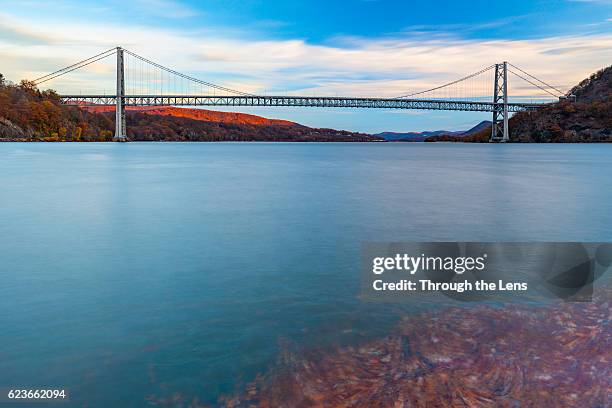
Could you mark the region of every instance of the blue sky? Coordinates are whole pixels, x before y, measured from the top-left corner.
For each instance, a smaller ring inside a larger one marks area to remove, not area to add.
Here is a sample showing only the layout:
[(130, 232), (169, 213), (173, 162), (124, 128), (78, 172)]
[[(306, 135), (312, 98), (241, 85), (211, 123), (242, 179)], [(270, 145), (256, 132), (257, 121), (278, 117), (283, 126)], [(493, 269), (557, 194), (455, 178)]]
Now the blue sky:
[(490, 1), (438, 1), (350, 0), (268, 1), (261, 0), (217, 1), (183, 3), (192, 10), (191, 23), (197, 26), (201, 17), (210, 17), (214, 23), (223, 26), (241, 26), (261, 29), (263, 34), (283, 38), (302, 38), (314, 43), (324, 43), (331, 38), (339, 36), (354, 36), (377, 37), (412, 31), (420, 31), (434, 33), (457, 31), (465, 38), (534, 38), (561, 34), (610, 31), (611, 26), (602, 23), (602, 15), (610, 15), (610, 1), (559, 1), (543, 0), (515, 1), (495, 4)]
[[(418, 2), (382, 0), (306, 1), (236, 0), (182, 1), (178, 0), (96, 1), (85, 2), (63, 1), (49, 2), (26, 0), (19, 3), (0, 1), (0, 47), (1, 71), (10, 79), (32, 78), (116, 45), (121, 45), (151, 59), (202, 79), (256, 93), (369, 96), (392, 97), (455, 79), (496, 62), (509, 60), (564, 90), (590, 73), (612, 62), (612, 0), (518, 1), (495, 6), (489, 1), (452, 1)], [(465, 128), (489, 116), (475, 113), (292, 109), (242, 109), (243, 111), (298, 121), (311, 126), (340, 128), (370, 132)], [(99, 66), (89, 73), (81, 73), (49, 85), (64, 92), (87, 91), (84, 87), (96, 87), (95, 91), (112, 92), (112, 66)]]

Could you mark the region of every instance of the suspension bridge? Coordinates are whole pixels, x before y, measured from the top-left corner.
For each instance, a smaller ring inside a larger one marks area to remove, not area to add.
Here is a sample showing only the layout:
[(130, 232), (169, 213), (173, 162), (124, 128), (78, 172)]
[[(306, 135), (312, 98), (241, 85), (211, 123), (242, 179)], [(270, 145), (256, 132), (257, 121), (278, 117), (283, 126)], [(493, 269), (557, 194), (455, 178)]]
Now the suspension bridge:
[[(164, 66), (121, 47), (116, 47), (33, 80), (37, 86), (51, 81), (112, 56), (116, 56), (116, 88), (114, 94), (60, 94), (61, 103), (83, 107), (115, 105), (115, 141), (127, 141), (126, 106), (239, 106), (284, 107), (353, 108), (405, 109), (487, 112), (492, 113), (492, 123), (491, 142), (505, 142), (509, 140), (508, 120), (511, 113), (534, 110), (566, 96), (562, 91), (508, 62), (493, 64), (479, 71), (445, 84), (391, 98), (365, 97), (298, 96), (263, 95), (253, 94), (207, 82)], [(509, 99), (509, 73), (518, 79), (529, 88), (538, 90), (548, 98), (528, 101)]]

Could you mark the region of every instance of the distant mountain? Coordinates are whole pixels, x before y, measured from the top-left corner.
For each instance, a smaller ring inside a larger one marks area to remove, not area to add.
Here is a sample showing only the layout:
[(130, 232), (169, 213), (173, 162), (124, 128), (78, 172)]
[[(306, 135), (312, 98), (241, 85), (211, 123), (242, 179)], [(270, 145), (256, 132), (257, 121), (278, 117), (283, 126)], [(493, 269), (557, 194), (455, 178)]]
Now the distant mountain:
[(459, 136), (470, 136), (480, 132), (485, 129), (490, 129), (492, 122), (487, 120), (485, 120), (468, 130), (460, 134), (462, 135)]
[(374, 135), (380, 137), (381, 137), (388, 141), (422, 141), (426, 138), (430, 136), (436, 136), (444, 134), (454, 133), (454, 132), (442, 130), (438, 130), (436, 131), (410, 132), (383, 132)]
[(491, 121), (483, 121), (466, 131), (457, 131), (439, 130), (433, 131), (411, 132), (399, 133), (401, 132), (384, 132), (373, 135), (379, 137), (380, 137), (388, 141), (402, 141), (419, 142), (424, 141), (429, 137), (449, 136), (460, 137), (470, 136), (482, 130), (491, 126)]

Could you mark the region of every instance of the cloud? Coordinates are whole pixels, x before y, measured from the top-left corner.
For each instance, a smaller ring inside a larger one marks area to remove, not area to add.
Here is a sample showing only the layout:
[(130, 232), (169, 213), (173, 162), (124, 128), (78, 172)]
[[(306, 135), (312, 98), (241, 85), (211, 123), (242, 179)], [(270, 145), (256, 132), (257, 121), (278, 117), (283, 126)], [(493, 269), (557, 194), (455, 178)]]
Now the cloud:
[[(381, 38), (364, 38), (356, 37), (331, 39), (323, 45), (310, 43), (302, 39), (272, 40), (233, 32), (229, 35), (217, 27), (206, 31), (174, 30), (148, 26), (115, 26), (106, 22), (101, 23), (66, 21), (62, 24), (49, 24), (34, 19), (18, 20), (5, 15), (0, 21), (0, 29), (13, 29), (13, 35), (25, 41), (40, 38), (35, 46), (22, 48), (14, 38), (0, 38), (0, 56), (5, 76), (17, 80), (25, 77), (34, 78), (98, 53), (102, 50), (120, 45), (154, 61), (210, 82), (252, 93), (287, 93), (309, 95), (336, 95), (393, 97), (428, 88), (453, 80), (492, 64), (507, 60), (548, 82), (565, 90), (612, 60), (612, 34), (601, 34), (566, 36), (521, 40), (468, 40), (448, 34), (427, 39), (407, 33)], [(65, 80), (49, 83), (62, 92), (113, 92), (113, 60), (104, 65), (92, 65), (100, 74), (72, 72)], [(485, 81), (481, 85), (483, 95), (493, 86)], [(529, 95), (531, 91), (517, 84), (514, 88)], [(74, 41), (74, 33), (78, 33), (78, 41)]]
[(568, 55), (576, 56), (579, 54), (584, 53), (589, 54), (599, 49), (604, 52), (606, 51), (606, 46), (592, 45), (581, 45), (583, 46), (563, 47), (553, 48), (546, 50), (542, 51), (543, 54), (552, 55), (563, 55), (570, 56)]
[(49, 44), (53, 43), (53, 37), (40, 32), (34, 28), (29, 27), (25, 27), (20, 24), (16, 24), (14, 20), (7, 16), (0, 13), (0, 39), (13, 42), (21, 45), (42, 44)]
[(409, 26), (405, 30), (405, 32), (414, 34), (421, 33), (425, 33), (429, 34), (432, 32), (440, 33), (443, 35), (447, 35), (448, 33), (461, 32), (465, 33), (478, 31), (487, 29), (503, 27), (514, 24), (522, 20), (524, 20), (532, 16), (534, 14), (526, 14), (522, 15), (514, 16), (492, 20), (480, 23), (465, 23), (443, 24), (425, 24)]

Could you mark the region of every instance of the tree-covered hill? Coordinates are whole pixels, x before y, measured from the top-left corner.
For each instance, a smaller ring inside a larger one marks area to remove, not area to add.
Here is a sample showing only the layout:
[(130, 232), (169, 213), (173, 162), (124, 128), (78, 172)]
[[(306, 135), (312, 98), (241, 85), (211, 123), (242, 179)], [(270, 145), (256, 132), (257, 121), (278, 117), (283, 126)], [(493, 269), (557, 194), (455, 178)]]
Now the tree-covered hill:
[(57, 141), (61, 140), (74, 141), (99, 141), (112, 139), (113, 119), (106, 115), (97, 115), (78, 108), (65, 106), (60, 104), (59, 96), (53, 91), (39, 91), (32, 82), (23, 81), (18, 85), (8, 84), (0, 74), (0, 140), (29, 141)]
[[(286, 121), (266, 119), (258, 116), (252, 115), (167, 107), (150, 109), (127, 109), (128, 139), (135, 141), (343, 141), (365, 142), (383, 140), (367, 134), (329, 129), (317, 129)], [(114, 126), (114, 107), (99, 107), (91, 109), (61, 104), (59, 96), (53, 91), (39, 91), (32, 82), (23, 81), (17, 85), (9, 83), (0, 75), (0, 141), (112, 141)]]

